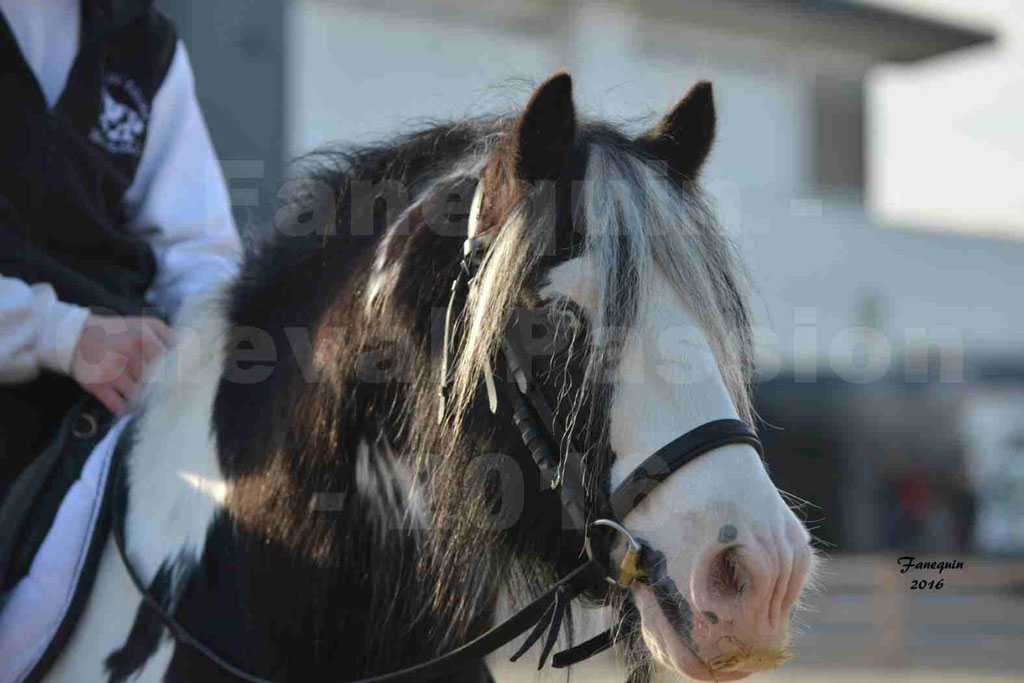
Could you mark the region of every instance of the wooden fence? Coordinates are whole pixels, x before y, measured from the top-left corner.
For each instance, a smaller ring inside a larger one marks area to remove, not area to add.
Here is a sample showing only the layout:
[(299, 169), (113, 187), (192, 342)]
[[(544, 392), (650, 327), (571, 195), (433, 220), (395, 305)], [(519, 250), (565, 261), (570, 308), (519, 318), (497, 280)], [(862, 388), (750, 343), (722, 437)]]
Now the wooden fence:
[[(873, 669), (960, 669), (1001, 674), (1020, 672), (1024, 681), (1024, 558), (939, 557), (919, 555), (914, 559), (925, 562), (958, 560), (964, 564), (962, 569), (900, 571), (899, 553), (891, 555), (835, 555), (826, 562), (821, 576), (822, 592), (807, 599), (812, 611), (802, 613), (797, 619), (805, 624), (804, 633), (795, 640), (795, 656), (789, 667), (863, 667)], [(911, 588), (914, 580), (927, 582), (925, 588)], [(932, 587), (937, 580), (944, 579), (940, 589)]]

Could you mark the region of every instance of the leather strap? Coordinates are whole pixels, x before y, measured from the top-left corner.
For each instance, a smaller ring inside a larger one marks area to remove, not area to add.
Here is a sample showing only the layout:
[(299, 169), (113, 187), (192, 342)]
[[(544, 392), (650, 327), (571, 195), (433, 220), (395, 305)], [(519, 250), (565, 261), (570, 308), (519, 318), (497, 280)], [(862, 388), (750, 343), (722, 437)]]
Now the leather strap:
[(522, 439), (545, 480), (560, 492), (564, 528), (587, 533), (587, 497), (583, 466), (577, 449), (532, 376), (531, 358), (524, 350), (521, 341), (522, 321), (516, 317), (511, 321), (503, 343), (502, 353), (510, 375), (505, 382), (506, 392), (514, 412), (513, 419), (521, 434)]
[[(735, 419), (722, 419), (703, 424), (675, 439), (649, 457), (629, 474), (612, 494), (609, 504), (614, 519), (622, 519), (631, 511), (655, 488), (677, 470), (698, 457), (719, 447), (732, 444), (745, 444), (753, 446), (763, 458), (763, 448), (753, 429), (743, 422)], [(576, 646), (555, 654), (552, 660), (552, 668), (564, 668), (582, 661), (612, 646), (621, 636), (613, 630), (609, 629)]]
[(553, 668), (566, 668), (589, 658), (611, 647), (616, 639), (611, 628), (575, 646), (557, 653), (553, 656), (551, 664)]
[(610, 506), (615, 519), (621, 519), (634, 509), (655, 488), (677, 470), (705, 453), (723, 446), (733, 444), (746, 444), (752, 446), (763, 456), (763, 448), (753, 429), (745, 423), (736, 419), (720, 419), (703, 424), (677, 438), (654, 453), (630, 473), (611, 495)]

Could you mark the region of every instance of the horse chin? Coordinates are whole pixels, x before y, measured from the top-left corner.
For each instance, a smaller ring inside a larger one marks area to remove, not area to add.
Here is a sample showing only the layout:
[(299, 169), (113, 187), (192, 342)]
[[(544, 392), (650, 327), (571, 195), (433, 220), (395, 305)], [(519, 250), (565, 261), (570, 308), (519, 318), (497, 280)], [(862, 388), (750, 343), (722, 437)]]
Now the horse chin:
[(672, 631), (666, 624), (669, 633), (667, 638), (651, 636), (645, 629), (644, 634), (645, 642), (652, 654), (654, 662), (660, 667), (691, 680), (704, 681), (732, 681), (739, 680), (749, 677), (752, 672), (742, 671), (713, 671), (711, 667), (700, 658), (687, 643)]
[(717, 665), (722, 656), (706, 658), (697, 654), (716, 648), (712, 642), (697, 642), (703, 639), (690, 632), (682, 633), (671, 624), (659, 608), (656, 600), (648, 588), (642, 588), (637, 591), (637, 603), (640, 610), (642, 633), (644, 642), (657, 666), (689, 679), (701, 681), (734, 681), (749, 677), (755, 671), (743, 670), (724, 670)]

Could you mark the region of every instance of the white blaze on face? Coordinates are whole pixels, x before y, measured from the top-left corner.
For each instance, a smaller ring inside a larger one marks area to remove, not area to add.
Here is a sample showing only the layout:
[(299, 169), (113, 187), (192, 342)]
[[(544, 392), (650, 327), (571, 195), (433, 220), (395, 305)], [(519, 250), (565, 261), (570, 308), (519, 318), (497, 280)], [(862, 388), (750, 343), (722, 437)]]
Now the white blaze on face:
[[(810, 560), (807, 532), (785, 504), (752, 447), (732, 444), (708, 453), (681, 468), (660, 485), (623, 520), (628, 529), (664, 555), (665, 586), (670, 582), (687, 603), (673, 626), (650, 588), (634, 589), (641, 613), (645, 640), (657, 660), (687, 675), (709, 679), (708, 661), (725, 654), (718, 645), (724, 635), (757, 651), (777, 650), (786, 644), (788, 612), (802, 585)], [(613, 488), (652, 453), (679, 436), (711, 420), (738, 417), (709, 342), (693, 313), (657, 268), (648, 295), (641, 300), (636, 323), (621, 350), (609, 414), (609, 440), (617, 458), (610, 475)], [(543, 297), (567, 296), (593, 314), (597, 303), (595, 266), (584, 256), (552, 268)], [(716, 673), (721, 681), (742, 675), (738, 671)], [(736, 563), (725, 565), (724, 552), (731, 547)], [(727, 578), (717, 575), (729, 567), (736, 569)]]

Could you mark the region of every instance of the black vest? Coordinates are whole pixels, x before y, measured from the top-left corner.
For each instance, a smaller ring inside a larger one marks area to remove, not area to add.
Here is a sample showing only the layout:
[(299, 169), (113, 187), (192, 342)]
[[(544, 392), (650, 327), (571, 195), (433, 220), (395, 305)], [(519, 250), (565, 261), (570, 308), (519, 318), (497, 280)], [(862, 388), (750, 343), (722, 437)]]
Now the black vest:
[[(82, 27), (80, 47), (64, 89), (55, 105), (50, 108), (5, 19), (0, 20), (0, 92), (4, 93), (0, 133), (0, 273), (32, 283), (51, 283), (59, 299), (107, 313), (139, 314), (145, 306), (144, 297), (157, 269), (152, 249), (142, 240), (125, 229), (124, 195), (133, 180), (143, 150), (153, 99), (167, 73), (178, 41), (172, 23), (147, 3), (122, 0), (82, 0)], [(0, 491), (24, 462), (45, 445), (63, 414), (83, 394), (71, 379), (47, 373), (27, 384), (0, 386)]]

